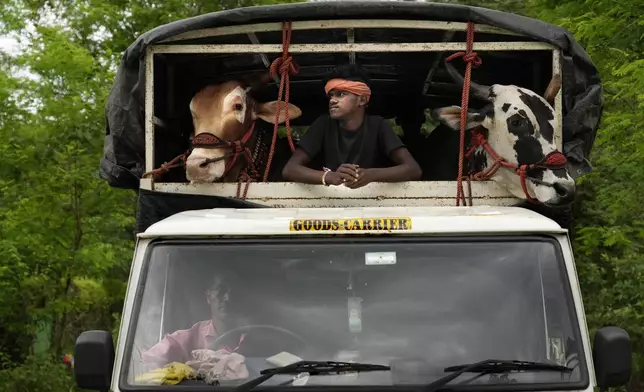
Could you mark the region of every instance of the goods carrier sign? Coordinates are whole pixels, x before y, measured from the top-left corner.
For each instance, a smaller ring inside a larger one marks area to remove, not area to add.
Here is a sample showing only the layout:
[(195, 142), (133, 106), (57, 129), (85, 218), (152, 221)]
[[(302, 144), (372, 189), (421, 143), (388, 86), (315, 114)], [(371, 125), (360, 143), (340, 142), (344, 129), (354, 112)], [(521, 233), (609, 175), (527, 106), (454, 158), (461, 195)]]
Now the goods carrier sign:
[(289, 224), (289, 230), (296, 232), (334, 231), (404, 231), (411, 230), (412, 226), (411, 218), (407, 217), (384, 217), (380, 218), (361, 218), (339, 219), (299, 219), (291, 220)]

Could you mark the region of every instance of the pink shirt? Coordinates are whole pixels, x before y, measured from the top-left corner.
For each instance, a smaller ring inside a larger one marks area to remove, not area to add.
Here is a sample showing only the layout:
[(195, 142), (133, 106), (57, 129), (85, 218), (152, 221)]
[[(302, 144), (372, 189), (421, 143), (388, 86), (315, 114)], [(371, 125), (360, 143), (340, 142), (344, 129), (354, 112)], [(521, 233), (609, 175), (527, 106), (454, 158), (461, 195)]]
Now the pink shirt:
[(211, 343), (216, 339), (218, 335), (211, 320), (206, 320), (194, 324), (190, 329), (179, 330), (167, 335), (158, 343), (148, 350), (142, 353), (142, 358), (143, 362), (153, 364), (160, 367), (174, 361), (184, 363), (193, 359), (191, 354), (192, 350), (209, 348)]

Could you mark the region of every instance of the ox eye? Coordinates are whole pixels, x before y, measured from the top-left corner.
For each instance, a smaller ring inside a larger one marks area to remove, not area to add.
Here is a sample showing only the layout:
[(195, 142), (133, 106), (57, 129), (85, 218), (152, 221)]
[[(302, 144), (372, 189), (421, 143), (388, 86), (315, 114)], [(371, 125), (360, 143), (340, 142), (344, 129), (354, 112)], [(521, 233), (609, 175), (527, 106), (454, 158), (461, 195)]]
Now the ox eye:
[(516, 118), (516, 117), (511, 120), (511, 125), (515, 127), (519, 127), (520, 126), (524, 123), (523, 118)]
[(239, 103), (238, 103), (234, 105), (234, 110), (239, 111), (243, 110), (243, 105)]

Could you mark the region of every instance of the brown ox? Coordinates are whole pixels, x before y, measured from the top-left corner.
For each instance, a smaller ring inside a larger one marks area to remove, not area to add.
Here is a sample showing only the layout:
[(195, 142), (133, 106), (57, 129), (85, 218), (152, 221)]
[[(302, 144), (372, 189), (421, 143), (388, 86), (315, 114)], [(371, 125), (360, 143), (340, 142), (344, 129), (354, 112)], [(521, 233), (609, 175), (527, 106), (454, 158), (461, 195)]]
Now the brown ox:
[[(270, 144), (270, 137), (266, 137), (254, 123), (258, 118), (269, 123), (274, 123), (277, 110), (277, 101), (259, 103), (249, 94), (253, 87), (243, 82), (229, 81), (219, 84), (206, 86), (191, 99), (190, 106), (194, 128), (193, 148), (186, 160), (186, 178), (192, 183), (207, 183), (216, 181), (233, 182), (238, 180), (241, 172), (250, 165), (245, 155), (248, 153), (255, 165), (259, 163), (264, 164), (265, 157), (258, 157), (259, 144)], [(291, 120), (301, 116), (301, 109), (289, 103), (287, 112)], [(285, 121), (285, 105), (283, 101), (280, 106), (279, 124)], [(262, 137), (269, 140), (257, 140)]]

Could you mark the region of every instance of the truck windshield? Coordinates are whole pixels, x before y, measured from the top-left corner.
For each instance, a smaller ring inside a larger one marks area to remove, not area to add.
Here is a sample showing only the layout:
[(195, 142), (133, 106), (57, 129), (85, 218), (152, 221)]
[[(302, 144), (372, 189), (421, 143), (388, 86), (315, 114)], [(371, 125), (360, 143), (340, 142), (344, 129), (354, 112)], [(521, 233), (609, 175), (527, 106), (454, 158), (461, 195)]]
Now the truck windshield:
[(366, 385), (370, 386), (425, 385), (447, 374), (445, 368), (489, 359), (533, 361), (569, 366), (573, 371), (533, 370), (494, 373), (466, 372), (448, 384), (454, 385), (527, 384), (555, 383), (562, 389), (577, 387), (588, 378), (568, 279), (558, 243), (549, 238), (439, 239), (363, 239), (335, 237), (317, 241), (294, 239), (266, 242), (202, 241), (182, 242), (166, 241), (154, 243), (148, 248), (127, 341), (122, 373), (127, 376), (124, 386), (170, 384), (176, 386), (192, 384), (240, 385), (260, 375), (261, 370), (287, 365), (297, 360), (358, 362), (391, 366), (391, 370), (360, 373), (310, 375), (275, 375), (260, 386)]

